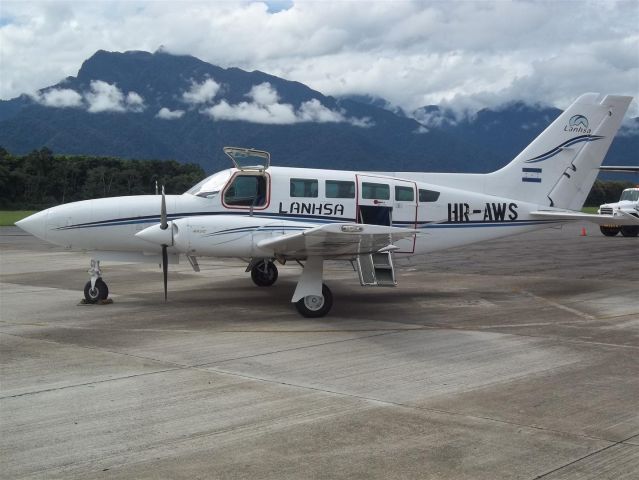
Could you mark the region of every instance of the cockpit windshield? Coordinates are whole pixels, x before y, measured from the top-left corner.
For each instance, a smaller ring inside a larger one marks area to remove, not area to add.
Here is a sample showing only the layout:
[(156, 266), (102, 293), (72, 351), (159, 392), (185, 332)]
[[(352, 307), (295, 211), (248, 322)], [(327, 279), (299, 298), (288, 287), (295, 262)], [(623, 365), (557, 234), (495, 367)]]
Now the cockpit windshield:
[(232, 173), (231, 169), (227, 169), (216, 173), (206, 178), (191, 188), (185, 193), (202, 197), (208, 197), (219, 193), (221, 189), (225, 186)]

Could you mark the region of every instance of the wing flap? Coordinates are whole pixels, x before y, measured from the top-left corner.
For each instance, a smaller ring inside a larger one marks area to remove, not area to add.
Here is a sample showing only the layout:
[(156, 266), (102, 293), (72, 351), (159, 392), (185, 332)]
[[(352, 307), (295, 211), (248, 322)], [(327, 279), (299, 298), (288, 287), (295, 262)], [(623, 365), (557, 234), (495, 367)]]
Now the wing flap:
[(618, 212), (621, 214), (613, 216), (609, 215), (589, 214), (574, 211), (534, 211), (529, 214), (535, 218), (553, 219), (571, 221), (587, 221), (602, 225), (616, 225), (620, 226), (629, 225), (639, 225), (639, 218), (624, 212)]
[(274, 254), (289, 257), (321, 256), (326, 258), (352, 256), (368, 253), (373, 253), (392, 244), (396, 241), (416, 234), (418, 230), (376, 225), (345, 223), (338, 223), (319, 226), (300, 232), (261, 240), (257, 245), (260, 249), (273, 250)]

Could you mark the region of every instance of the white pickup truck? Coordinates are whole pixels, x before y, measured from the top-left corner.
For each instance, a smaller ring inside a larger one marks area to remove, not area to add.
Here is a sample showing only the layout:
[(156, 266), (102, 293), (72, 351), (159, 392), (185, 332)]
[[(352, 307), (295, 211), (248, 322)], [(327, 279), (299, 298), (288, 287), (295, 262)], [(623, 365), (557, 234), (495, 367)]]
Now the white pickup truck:
[[(639, 218), (639, 187), (624, 189), (619, 200), (617, 203), (604, 204), (599, 207), (598, 212), (601, 215), (609, 215), (618, 217), (624, 214), (629, 214)], [(600, 231), (606, 236), (616, 236), (619, 232), (626, 237), (637, 237), (639, 234), (639, 226), (627, 226), (605, 225), (600, 225)]]

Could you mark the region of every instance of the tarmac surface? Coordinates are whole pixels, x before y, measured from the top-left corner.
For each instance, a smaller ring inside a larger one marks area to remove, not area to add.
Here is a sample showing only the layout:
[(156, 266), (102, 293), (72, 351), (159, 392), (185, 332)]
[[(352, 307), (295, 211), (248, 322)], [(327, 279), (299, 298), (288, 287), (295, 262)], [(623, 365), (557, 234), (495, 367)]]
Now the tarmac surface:
[(48, 246), (14, 228), (0, 228), (0, 476), (7, 479), (38, 478), (306, 479), (310, 478), (389, 479), (639, 479), (639, 238), (603, 237), (591, 224), (582, 238), (579, 224), (419, 257), (400, 272), (397, 289), (361, 288), (349, 265), (329, 264), (324, 280), (333, 290), (335, 303), (329, 318), (304, 319), (289, 302), (300, 270), (296, 265), (281, 266), (279, 283), (267, 288), (254, 287), (242, 261), (201, 260), (202, 273), (193, 273), (188, 263), (170, 267), (168, 303), (163, 301), (161, 272), (156, 265), (102, 264), (114, 304), (99, 306), (79, 306), (89, 261), (85, 255)]

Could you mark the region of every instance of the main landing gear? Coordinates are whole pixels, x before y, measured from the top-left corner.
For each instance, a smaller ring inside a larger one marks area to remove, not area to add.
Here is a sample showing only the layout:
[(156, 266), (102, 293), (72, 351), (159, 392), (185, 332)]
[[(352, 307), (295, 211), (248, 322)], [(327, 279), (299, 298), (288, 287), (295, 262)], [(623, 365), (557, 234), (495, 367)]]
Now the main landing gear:
[(317, 318), (325, 316), (330, 310), (333, 304), (333, 299), (332, 292), (326, 284), (322, 284), (322, 295), (308, 295), (295, 302), (295, 307), (302, 316), (309, 318)]
[[(297, 310), (302, 316), (310, 318), (317, 318), (325, 316), (331, 309), (333, 305), (333, 298), (331, 290), (322, 282), (323, 272), (323, 257), (308, 257), (303, 267), (303, 271), (297, 285), (292, 300)], [(272, 260), (267, 258), (263, 259), (251, 259), (246, 271), (251, 271), (251, 277), (256, 286), (265, 287), (273, 285), (278, 277), (278, 270)]]
[(91, 266), (88, 272), (91, 277), (90, 281), (85, 284), (84, 291), (85, 300), (87, 303), (94, 304), (100, 301), (107, 300), (109, 292), (107, 284), (102, 280), (101, 275), (102, 273), (100, 269), (99, 261), (92, 259), (91, 262)]
[(256, 286), (267, 287), (273, 285), (276, 281), (278, 277), (278, 269), (272, 261), (258, 260), (251, 268), (251, 277)]

